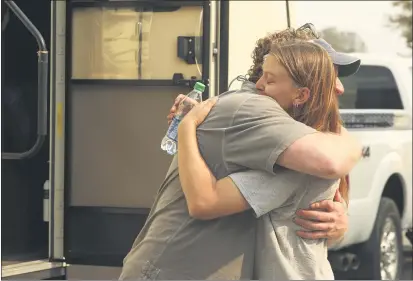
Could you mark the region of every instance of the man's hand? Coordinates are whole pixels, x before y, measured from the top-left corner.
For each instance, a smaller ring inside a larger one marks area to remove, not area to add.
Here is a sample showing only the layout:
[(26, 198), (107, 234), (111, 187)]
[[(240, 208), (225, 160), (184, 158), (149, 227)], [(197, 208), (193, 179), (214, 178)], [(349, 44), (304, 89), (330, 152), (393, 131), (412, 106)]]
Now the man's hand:
[(198, 102), (194, 100), (189, 98), (185, 95), (181, 94), (179, 94), (175, 100), (174, 103), (171, 108), (167, 117), (168, 124), (169, 126), (171, 122), (178, 108), (178, 107), (182, 100), (184, 100), (186, 97), (190, 103), (191, 102), (194, 105), (198, 104), (196, 103)]
[(334, 202), (330, 200), (324, 200), (311, 204), (309, 209), (303, 210), (298, 210), (296, 213), (297, 216), (294, 221), (298, 225), (307, 230), (298, 231), (297, 235), (303, 238), (312, 239), (317, 239), (324, 238), (328, 239), (329, 245), (341, 239), (347, 230), (348, 224), (348, 220), (346, 212), (346, 204), (337, 189), (334, 199)]

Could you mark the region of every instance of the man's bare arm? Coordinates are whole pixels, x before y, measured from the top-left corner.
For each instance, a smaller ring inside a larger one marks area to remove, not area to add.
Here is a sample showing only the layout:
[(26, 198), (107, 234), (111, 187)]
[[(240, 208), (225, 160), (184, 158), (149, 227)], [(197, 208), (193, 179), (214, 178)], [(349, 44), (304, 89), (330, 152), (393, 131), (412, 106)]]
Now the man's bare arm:
[(361, 158), (362, 150), (361, 144), (342, 127), (341, 135), (326, 133), (316, 133), (307, 135), (297, 140), (282, 153), (277, 160), (277, 164), (285, 167), (291, 169), (323, 178), (334, 179), (347, 175), (359, 160)]
[(325, 200), (313, 203), (308, 209), (301, 209), (296, 211), (297, 216), (294, 221), (294, 222), (306, 230), (297, 231), (298, 236), (308, 239), (327, 239), (328, 247), (338, 243), (343, 239), (348, 227), (347, 205), (345, 201), (341, 196), (340, 192), (337, 190), (333, 201), (329, 200)]
[[(329, 133), (317, 133), (309, 134), (297, 140), (279, 155), (276, 163), (287, 168), (301, 172), (324, 178), (335, 179), (347, 175), (361, 157), (361, 146), (354, 137), (351, 136), (343, 126), (340, 135)], [(173, 116), (179, 103), (185, 96), (179, 95), (171, 109), (167, 118), (169, 123)], [(196, 105), (196, 100), (192, 102)]]

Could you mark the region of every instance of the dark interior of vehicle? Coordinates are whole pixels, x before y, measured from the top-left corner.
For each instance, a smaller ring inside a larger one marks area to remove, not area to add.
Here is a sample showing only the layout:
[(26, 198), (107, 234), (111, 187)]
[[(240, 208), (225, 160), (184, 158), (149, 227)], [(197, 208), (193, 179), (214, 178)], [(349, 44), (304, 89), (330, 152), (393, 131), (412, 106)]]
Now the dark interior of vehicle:
[[(39, 152), (30, 159), (16, 160), (2, 160), (2, 260), (3, 265), (19, 262), (47, 258), (48, 254), (48, 224), (43, 221), (43, 185), (48, 177), (48, 166), (49, 142), (47, 135)], [(2, 134), (2, 152), (23, 152), (28, 150), (35, 144), (37, 129), (37, 54), (38, 48), (36, 40), (22, 23), (7, 6), (2, 0), (2, 75), (1, 92), (2, 122), (1, 126)], [(50, 51), (50, 1), (41, 1), (19, 1), (15, 2), (42, 34)]]

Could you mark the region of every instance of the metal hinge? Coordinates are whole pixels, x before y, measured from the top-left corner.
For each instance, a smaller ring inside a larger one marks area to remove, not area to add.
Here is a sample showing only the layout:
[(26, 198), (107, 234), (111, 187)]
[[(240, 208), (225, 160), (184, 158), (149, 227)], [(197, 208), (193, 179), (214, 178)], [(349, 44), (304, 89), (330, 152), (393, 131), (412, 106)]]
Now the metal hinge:
[(50, 220), (50, 182), (51, 181), (47, 180), (44, 182), (43, 189), (43, 221), (45, 222), (49, 222)]
[(219, 51), (216, 45), (216, 43), (213, 43), (212, 46), (212, 52), (213, 56), (217, 56)]

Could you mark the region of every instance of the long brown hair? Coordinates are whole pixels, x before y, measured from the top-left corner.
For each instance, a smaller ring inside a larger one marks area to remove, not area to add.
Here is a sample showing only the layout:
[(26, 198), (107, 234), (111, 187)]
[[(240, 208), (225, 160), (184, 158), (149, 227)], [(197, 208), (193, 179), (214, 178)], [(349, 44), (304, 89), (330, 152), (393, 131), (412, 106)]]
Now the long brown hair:
[(281, 44), (293, 40), (297, 40), (308, 41), (316, 38), (312, 31), (308, 29), (297, 30), (293, 28), (289, 28), (282, 31), (277, 31), (257, 40), (256, 45), (253, 51), (251, 56), (253, 63), (247, 73), (249, 81), (256, 83), (262, 75), (262, 67), (264, 60), (264, 56), (270, 52), (272, 44)]
[[(339, 111), (338, 100), (335, 89), (337, 74), (331, 58), (323, 48), (317, 44), (300, 40), (296, 40), (272, 45), (270, 55), (274, 56), (280, 64), (284, 66), (297, 87), (307, 87), (310, 91), (310, 98), (301, 106), (288, 109), (288, 113), (296, 120), (305, 124), (321, 132), (327, 132), (340, 133), (342, 123)], [(349, 189), (345, 176), (340, 181), (339, 189), (340, 193), (348, 204), (348, 197)]]

